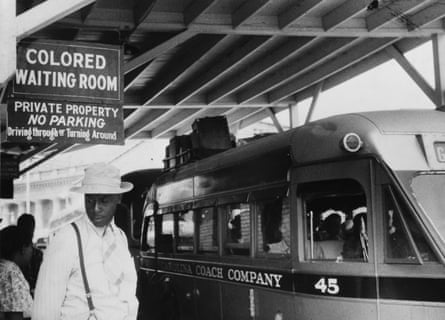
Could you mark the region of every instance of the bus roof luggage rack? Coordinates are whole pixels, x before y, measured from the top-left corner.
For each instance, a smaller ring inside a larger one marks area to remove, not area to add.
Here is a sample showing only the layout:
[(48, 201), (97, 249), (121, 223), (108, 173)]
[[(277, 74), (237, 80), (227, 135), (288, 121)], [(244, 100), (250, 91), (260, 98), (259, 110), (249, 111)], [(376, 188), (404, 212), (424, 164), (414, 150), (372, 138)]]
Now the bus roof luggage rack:
[(210, 150), (218, 150), (223, 151), (228, 149), (232, 147), (227, 121), (225, 116), (217, 116), (215, 117), (209, 117), (197, 119), (193, 122), (192, 127), (193, 131), (191, 135), (192, 137), (192, 145), (193, 149)]
[(190, 151), (192, 147), (191, 139), (191, 135), (183, 135), (179, 136), (175, 136), (169, 140), (169, 144), (166, 148), (166, 157), (164, 160), (164, 170), (172, 169), (186, 162), (190, 161)]
[(232, 147), (232, 143), (228, 126), (227, 121), (225, 116), (218, 116), (214, 117), (208, 117), (197, 119), (192, 123), (192, 133), (189, 135), (176, 136), (171, 139), (169, 144), (166, 148), (166, 157), (164, 160), (164, 170), (170, 170), (188, 162), (205, 158), (231, 148)]

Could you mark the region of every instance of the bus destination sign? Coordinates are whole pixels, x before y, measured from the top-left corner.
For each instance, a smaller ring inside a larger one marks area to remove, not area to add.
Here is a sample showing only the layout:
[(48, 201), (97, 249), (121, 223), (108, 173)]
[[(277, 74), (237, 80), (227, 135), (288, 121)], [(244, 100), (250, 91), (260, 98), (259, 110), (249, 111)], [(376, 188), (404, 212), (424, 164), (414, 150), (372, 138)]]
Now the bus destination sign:
[(445, 163), (445, 142), (435, 142), (434, 145), (434, 147), (436, 155), (437, 161), (441, 163)]

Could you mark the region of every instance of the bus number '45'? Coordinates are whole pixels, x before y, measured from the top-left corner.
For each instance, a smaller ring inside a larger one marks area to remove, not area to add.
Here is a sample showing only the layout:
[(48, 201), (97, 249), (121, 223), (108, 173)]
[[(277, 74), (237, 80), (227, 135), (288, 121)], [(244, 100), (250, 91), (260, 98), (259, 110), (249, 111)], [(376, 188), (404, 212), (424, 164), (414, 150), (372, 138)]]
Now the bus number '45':
[(334, 295), (339, 293), (340, 289), (337, 278), (329, 278), (321, 277), (314, 286), (314, 288), (320, 291), (324, 294), (326, 293)]

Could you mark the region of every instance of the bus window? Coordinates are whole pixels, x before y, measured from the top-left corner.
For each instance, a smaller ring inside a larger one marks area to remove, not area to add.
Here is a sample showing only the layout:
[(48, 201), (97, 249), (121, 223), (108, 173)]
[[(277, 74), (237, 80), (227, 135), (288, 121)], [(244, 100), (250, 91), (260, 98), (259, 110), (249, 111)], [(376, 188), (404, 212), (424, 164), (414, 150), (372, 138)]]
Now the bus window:
[(193, 240), (194, 230), (194, 219), (193, 221), (194, 212), (191, 210), (181, 212), (175, 216), (177, 216), (178, 231), (177, 244), (177, 252), (192, 252), (194, 248)]
[(258, 230), (257, 235), (258, 253), (289, 255), (290, 253), (290, 213), (289, 202), (287, 198), (280, 197), (274, 200), (260, 201), (256, 203), (257, 212)]
[(198, 235), (198, 241), (199, 245), (198, 249), (200, 253), (217, 253), (218, 248), (217, 235), (218, 220), (217, 219), (216, 210), (212, 207), (207, 208), (203, 208), (199, 210), (197, 215)]
[(368, 261), (367, 211), (366, 202), (366, 197), (363, 189), (359, 183), (350, 179), (336, 180), (307, 183), (300, 186), (300, 192), (302, 195), (305, 212), (306, 229), (305, 234), (305, 258), (309, 260), (327, 260), (339, 262), (344, 260), (357, 261)]
[(250, 211), (249, 204), (243, 203), (239, 204), (232, 204), (219, 207), (225, 218), (226, 224), (225, 253), (239, 255), (250, 255)]
[(422, 261), (438, 261), (415, 220), (405, 206), (395, 194), (391, 187), (387, 186), (384, 189), (384, 212), (386, 212), (386, 217), (384, 220), (386, 233), (385, 234), (385, 261), (389, 263), (419, 263)]
[(165, 253), (171, 253), (173, 250), (174, 228), (174, 214), (164, 214), (159, 216), (160, 222), (160, 232), (157, 236), (156, 241), (158, 252)]
[(151, 253), (153, 253), (155, 250), (155, 216), (149, 216), (145, 219), (147, 219), (146, 224), (147, 225), (146, 230), (146, 235), (145, 240), (146, 238), (145, 244), (146, 252)]
[(445, 241), (445, 214), (444, 216), (445, 200), (444, 194), (445, 186), (445, 171), (440, 173), (428, 174), (420, 174), (415, 176), (412, 181), (411, 187), (416, 200), (433, 225), (438, 232), (440, 237)]
[(155, 253), (155, 243), (156, 225), (156, 221), (155, 217), (156, 208), (154, 203), (149, 203), (144, 210), (144, 215), (141, 234), (142, 234), (141, 241), (141, 251), (148, 253)]

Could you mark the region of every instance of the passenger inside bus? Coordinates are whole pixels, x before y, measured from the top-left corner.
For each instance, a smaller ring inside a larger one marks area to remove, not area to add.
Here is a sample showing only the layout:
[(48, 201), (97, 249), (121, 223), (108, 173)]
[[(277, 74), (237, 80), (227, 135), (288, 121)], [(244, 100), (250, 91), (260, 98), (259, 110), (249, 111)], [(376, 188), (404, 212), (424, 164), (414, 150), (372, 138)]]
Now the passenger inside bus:
[(388, 225), (387, 244), (387, 256), (391, 258), (400, 259), (407, 259), (411, 258), (415, 259), (415, 254), (409, 244), (409, 241), (406, 235), (402, 230), (399, 220), (397, 216), (395, 216), (394, 210), (388, 210)]
[(368, 240), (366, 228), (366, 224), (367, 218), (366, 219), (367, 207), (361, 206), (352, 211), (352, 217), (345, 222), (344, 229), (344, 236), (345, 240), (343, 248), (342, 255), (343, 259), (348, 260), (359, 260), (368, 261)]
[(437, 258), (415, 219), (408, 208), (398, 198), (395, 192), (389, 186), (384, 191), (385, 209), (387, 213), (387, 219), (385, 220), (387, 231), (385, 240), (386, 244), (385, 254), (388, 262), (395, 263), (419, 263), (429, 261), (437, 261)]
[(261, 227), (261, 237), (258, 238), (262, 243), (262, 248), (265, 253), (276, 254), (290, 254), (290, 249), (289, 245), (290, 239), (290, 230), (289, 226), (290, 224), (288, 203), (287, 199), (280, 197), (274, 200), (262, 202), (258, 203), (258, 208)]
[(319, 241), (314, 242), (315, 246), (314, 252), (315, 254), (315, 258), (318, 259), (341, 260), (344, 242), (342, 236), (341, 232), (342, 224), (345, 220), (345, 214), (344, 212), (330, 209), (322, 213), (321, 218), (321, 223), (318, 236)]
[(269, 242), (266, 246), (265, 251), (272, 254), (274, 253), (281, 254), (290, 254), (290, 248), (288, 244), (284, 238), (284, 234), (286, 234), (289, 227), (285, 224), (280, 224), (279, 228), (277, 232), (277, 240), (279, 241), (273, 242)]
[(239, 209), (233, 209), (231, 212), (231, 217), (229, 221), (228, 226), (230, 238), (230, 242), (236, 242), (241, 243), (243, 239), (242, 240), (241, 229), (241, 214), (240, 216), (241, 210)]
[(305, 252), (306, 259), (311, 260), (322, 260), (340, 262), (345, 260), (360, 261), (366, 261), (367, 249), (366, 214), (366, 196), (362, 187), (357, 181), (350, 179), (341, 179), (306, 183), (300, 186), (300, 192), (305, 210), (306, 231)]
[(250, 208), (248, 203), (235, 203), (219, 207), (219, 210), (223, 212), (226, 217), (227, 224), (226, 225), (225, 250), (225, 254), (246, 255), (250, 255)]

